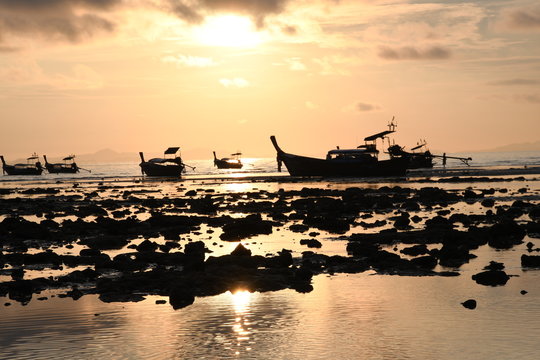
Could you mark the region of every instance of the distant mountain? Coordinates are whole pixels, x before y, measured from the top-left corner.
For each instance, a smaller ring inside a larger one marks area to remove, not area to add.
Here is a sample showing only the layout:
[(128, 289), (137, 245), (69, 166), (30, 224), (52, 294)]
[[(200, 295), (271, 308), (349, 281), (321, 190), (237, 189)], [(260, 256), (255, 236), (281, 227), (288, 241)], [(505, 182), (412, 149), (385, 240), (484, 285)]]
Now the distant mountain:
[(540, 151), (540, 141), (535, 142), (517, 143), (497, 147), (490, 149), (483, 150), (480, 152), (500, 152), (523, 151)]

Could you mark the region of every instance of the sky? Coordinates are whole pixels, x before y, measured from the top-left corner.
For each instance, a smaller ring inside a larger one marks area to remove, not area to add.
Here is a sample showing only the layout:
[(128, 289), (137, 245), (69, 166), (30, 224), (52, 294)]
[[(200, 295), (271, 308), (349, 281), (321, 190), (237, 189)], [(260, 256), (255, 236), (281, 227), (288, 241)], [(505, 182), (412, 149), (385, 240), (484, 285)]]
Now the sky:
[(364, 137), (385, 129), (394, 116), (398, 131), (391, 139), (408, 150), (424, 138), (431, 149), (448, 152), (475, 151), (516, 143), (540, 141), (540, 3), (536, 0), (426, 1), (392, 0), (0, 0), (0, 151), (7, 159), (29, 156), (33, 151), (50, 156), (89, 153), (108, 148), (120, 152), (161, 152), (169, 146), (181, 146), (184, 158), (209, 159), (215, 149), (221, 157), (240, 150), (246, 157), (271, 156), (275, 153), (268, 136), (275, 135), (284, 151), (322, 157), (332, 147), (350, 148), (362, 144)]

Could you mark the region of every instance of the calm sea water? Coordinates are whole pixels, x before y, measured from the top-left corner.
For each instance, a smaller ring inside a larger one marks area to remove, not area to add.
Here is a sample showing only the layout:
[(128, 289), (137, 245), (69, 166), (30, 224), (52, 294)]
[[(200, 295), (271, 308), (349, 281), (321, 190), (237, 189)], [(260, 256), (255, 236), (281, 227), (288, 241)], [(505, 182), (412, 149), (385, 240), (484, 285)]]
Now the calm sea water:
[[(149, 297), (140, 303), (104, 303), (89, 294), (78, 300), (48, 296), (46, 301), (33, 300), (25, 306), (0, 297), (0, 359), (138, 359), (441, 359), (537, 359), (540, 350), (540, 270), (522, 270), (519, 257), (527, 251), (524, 243), (510, 250), (497, 251), (485, 246), (473, 252), (478, 257), (460, 268), (458, 277), (412, 277), (376, 275), (369, 273), (313, 277), (313, 292), (301, 294), (291, 290), (263, 293), (238, 292), (197, 299), (193, 305), (176, 311), (167, 304), (154, 304), (161, 297)], [(138, 164), (82, 165), (92, 170), (91, 174), (61, 175), (46, 174), (32, 179), (3, 176), (0, 186), (47, 186), (62, 182), (119, 178), (124, 181), (140, 178)], [(213, 168), (211, 161), (185, 161), (195, 169), (183, 178), (187, 188), (193, 183), (202, 186), (198, 179), (276, 174), (275, 159), (246, 159), (246, 167), (240, 175)], [(530, 166), (540, 164), (540, 152), (530, 153), (492, 153), (472, 154), (474, 166), (495, 167)], [(276, 251), (284, 247), (293, 249), (297, 257), (302, 248), (298, 243), (298, 236), (283, 230), (248, 240), (254, 252)], [(516, 196), (526, 196), (528, 201), (540, 202), (540, 180), (527, 181), (528, 194), (518, 195), (515, 190), (525, 183), (505, 182), (493, 184), (437, 184), (449, 188), (457, 186), (481, 189), (492, 186), (510, 188), (509, 195), (496, 201), (511, 203)], [(480, 286), (470, 279), (492, 260), (505, 263), (507, 274), (513, 275), (505, 287)], [(343, 254), (347, 241), (322, 233), (322, 253)], [(248, 180), (243, 184), (222, 184), (219, 191), (250, 191), (255, 184)], [(288, 184), (265, 183), (256, 185), (274, 191), (285, 186), (300, 187), (307, 185), (301, 182)], [(474, 205), (462, 204), (455, 211), (474, 213), (485, 211)], [(466, 309), (459, 303), (474, 298), (479, 304), (475, 310)], [(309, 186), (325, 186), (347, 187), (347, 183), (320, 183)], [(540, 247), (540, 240), (526, 237), (525, 241)], [(228, 254), (234, 245), (227, 244), (221, 251)], [(151, 184), (175, 189), (174, 184)]]
[[(50, 174), (46, 172), (38, 176), (0, 176), (0, 182), (33, 181), (41, 182), (71, 180), (121, 179), (141, 177), (141, 171), (137, 161), (132, 163), (89, 164), (78, 163), (83, 168), (92, 172), (82, 171), (76, 174)], [(278, 175), (287, 175), (286, 169), (281, 173), (277, 173), (277, 165), (274, 158), (243, 158), (244, 167), (239, 170), (217, 169), (213, 164), (213, 160), (194, 160), (184, 159), (185, 163), (194, 169), (188, 167), (182, 178), (186, 180), (211, 177), (230, 177)], [(540, 165), (540, 151), (534, 152), (523, 152), (471, 153), (448, 154), (449, 156), (466, 157), (473, 157), (469, 167), (458, 160), (448, 159), (447, 168), (458, 169), (465, 169), (503, 167), (518, 167)], [(435, 168), (441, 168), (440, 162), (435, 161)]]

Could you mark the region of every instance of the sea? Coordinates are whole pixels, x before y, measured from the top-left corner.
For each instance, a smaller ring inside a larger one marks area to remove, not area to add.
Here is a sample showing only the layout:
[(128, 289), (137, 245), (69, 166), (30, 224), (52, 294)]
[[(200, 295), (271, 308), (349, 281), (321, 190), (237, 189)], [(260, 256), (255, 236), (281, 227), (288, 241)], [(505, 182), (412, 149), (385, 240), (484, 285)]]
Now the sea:
[[(142, 302), (108, 303), (100, 301), (96, 295), (86, 295), (77, 300), (44, 294), (46, 301), (33, 300), (24, 305), (0, 297), (0, 359), (342, 359), (419, 359), (442, 360), (465, 359), (539, 359), (540, 350), (540, 270), (522, 269), (519, 257), (526, 252), (526, 242), (532, 242), (536, 248), (540, 247), (540, 240), (526, 236), (523, 244), (508, 250), (500, 251), (484, 246), (473, 253), (478, 257), (461, 267), (457, 277), (380, 275), (369, 271), (357, 274), (318, 275), (313, 278), (313, 291), (305, 294), (290, 290), (260, 293), (241, 290), (210, 297), (197, 298), (193, 305), (177, 310), (166, 304), (158, 305), (155, 300), (168, 300), (158, 296), (149, 296)], [(212, 160), (184, 160), (191, 168), (172, 184), (182, 183), (183, 189), (210, 183), (222, 191), (246, 191), (261, 185), (273, 190), (290, 187), (347, 187), (350, 183), (299, 179), (291, 183), (281, 183), (289, 175), (285, 172), (278, 173), (275, 159), (245, 159), (242, 171), (219, 170), (213, 167)], [(52, 187), (61, 184), (107, 181), (129, 183), (143, 180), (137, 162), (117, 164), (78, 164), (88, 170), (75, 174), (46, 174), (32, 177), (0, 176), (0, 188)], [(508, 169), (540, 167), (540, 152), (510, 152), (506, 153), (476, 153), (447, 155), (473, 157), (469, 166), (458, 161), (449, 160), (445, 168), (436, 163), (435, 169), (455, 169), (469, 174), (471, 169)], [(535, 175), (516, 183), (511, 177), (496, 183), (472, 182), (458, 186), (475, 190), (496, 187), (510, 190), (496, 202), (511, 204), (517, 197), (540, 205), (540, 180)], [(504, 263), (506, 272), (512, 276), (505, 286), (490, 287), (477, 284), (470, 279), (492, 260)], [(256, 238), (254, 242), (268, 242), (266, 250), (278, 251), (283, 247), (299, 249), (298, 239), (283, 231), (279, 234)], [(347, 241), (322, 233), (323, 253), (342, 253)], [(484, 212), (476, 204), (464, 204), (452, 211)], [(469, 299), (476, 299), (478, 306), (473, 311), (460, 304)], [(229, 187), (230, 183), (218, 185), (223, 178), (242, 185)], [(410, 186), (457, 186), (452, 184), (423, 185), (412, 182)], [(363, 186), (361, 180), (350, 180), (352, 186)], [(170, 181), (151, 185), (171, 187)], [(526, 185), (527, 192), (517, 191)], [(384, 185), (394, 185), (386, 179)], [(266, 179), (262, 185), (258, 179)]]
[[(43, 183), (61, 181), (129, 180), (142, 177), (141, 171), (137, 161), (129, 163), (78, 164), (83, 170), (76, 174), (50, 174), (45, 171), (41, 176), (6, 176), (0, 177), (0, 184), (23, 182)], [(186, 170), (179, 181), (185, 181), (209, 178), (238, 178), (284, 176), (288, 176), (286, 169), (278, 173), (276, 158), (242, 158), (244, 165), (242, 169), (219, 169), (214, 166), (213, 159), (197, 160), (184, 159)], [(525, 151), (523, 152), (494, 152), (462, 153), (446, 154), (450, 157), (472, 158), (468, 163), (453, 159), (448, 159), (444, 169), (452, 170), (464, 170), (473, 171), (477, 169), (498, 169), (540, 166), (540, 151)], [(435, 159), (434, 169), (443, 169), (440, 159)]]

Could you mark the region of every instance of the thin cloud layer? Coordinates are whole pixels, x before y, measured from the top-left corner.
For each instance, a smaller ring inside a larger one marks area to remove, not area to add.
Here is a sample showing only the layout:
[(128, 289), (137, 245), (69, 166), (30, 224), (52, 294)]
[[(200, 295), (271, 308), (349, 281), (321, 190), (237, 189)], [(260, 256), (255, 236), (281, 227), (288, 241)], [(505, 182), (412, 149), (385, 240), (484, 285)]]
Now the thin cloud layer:
[(212, 58), (181, 55), (176, 56), (170, 55), (162, 58), (162, 61), (166, 63), (173, 63), (178, 66), (189, 67), (198, 67), (202, 68), (207, 67), (216, 66), (217, 64)]
[(379, 57), (389, 60), (436, 60), (447, 59), (451, 57), (451, 53), (449, 50), (442, 47), (436, 46), (429, 47), (425, 49), (418, 49), (409, 45), (408, 47), (393, 48), (389, 47), (380, 47), (378, 53)]
[(504, 86), (528, 85), (536, 85), (540, 84), (540, 80), (532, 79), (526, 79), (519, 78), (515, 79), (511, 79), (498, 81), (489, 83), (489, 85)]
[(516, 9), (509, 11), (505, 14), (505, 23), (508, 28), (518, 30), (540, 30), (540, 7), (529, 9)]

